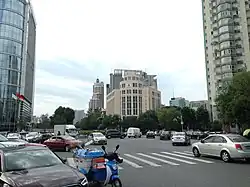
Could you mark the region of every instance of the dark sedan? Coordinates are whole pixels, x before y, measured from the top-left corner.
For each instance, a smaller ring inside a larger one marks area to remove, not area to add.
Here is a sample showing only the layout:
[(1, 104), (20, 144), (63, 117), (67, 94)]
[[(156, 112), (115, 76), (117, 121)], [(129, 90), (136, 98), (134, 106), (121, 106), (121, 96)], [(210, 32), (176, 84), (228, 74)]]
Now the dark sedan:
[(146, 138), (155, 138), (155, 132), (151, 131), (148, 131), (146, 134)]
[(47, 148), (43, 146), (24, 146), (9, 147), (1, 148), (0, 152), (1, 160), (1, 168), (1, 173), (0, 180), (1, 186), (10, 187), (32, 187), (36, 186), (47, 187), (62, 187), (66, 186), (77, 187), (87, 187), (88, 183), (86, 177), (75, 169), (65, 164), (63, 160), (58, 157), (51, 151)]
[(168, 131), (162, 131), (162, 133), (160, 135), (160, 140), (170, 140), (171, 138), (171, 133)]

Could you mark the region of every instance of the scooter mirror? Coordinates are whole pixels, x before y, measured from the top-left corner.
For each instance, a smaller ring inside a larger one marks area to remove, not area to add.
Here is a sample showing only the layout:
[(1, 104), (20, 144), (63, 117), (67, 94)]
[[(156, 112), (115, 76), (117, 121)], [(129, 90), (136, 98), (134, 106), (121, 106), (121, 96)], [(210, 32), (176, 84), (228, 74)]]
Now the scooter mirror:
[(117, 151), (119, 149), (119, 145), (117, 145), (116, 148)]
[(101, 146), (101, 148), (105, 151), (106, 150), (105, 146)]

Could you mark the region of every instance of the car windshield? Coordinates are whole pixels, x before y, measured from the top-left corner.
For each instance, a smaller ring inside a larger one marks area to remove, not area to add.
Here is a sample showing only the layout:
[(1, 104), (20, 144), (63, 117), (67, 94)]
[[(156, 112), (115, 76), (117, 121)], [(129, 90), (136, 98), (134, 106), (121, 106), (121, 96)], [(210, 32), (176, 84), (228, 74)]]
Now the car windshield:
[(35, 136), (39, 134), (35, 132), (30, 132), (32, 133), (27, 134), (27, 137)]
[(100, 133), (96, 133), (92, 135), (95, 137), (103, 137), (104, 135)]
[(174, 133), (174, 136), (185, 136), (185, 133), (180, 133), (182, 132), (178, 133)]
[(7, 135), (9, 136), (7, 137), (17, 137), (19, 135), (15, 133), (11, 133)]
[(242, 136), (237, 136), (233, 135), (235, 136), (228, 136), (229, 139), (233, 142), (250, 142), (250, 140), (249, 140), (246, 138)]
[(52, 152), (49, 150), (34, 150), (30, 151), (18, 151), (8, 152), (4, 154), (5, 160), (5, 170), (8, 171), (13, 171), (29, 169), (34, 168), (48, 167), (50, 166), (62, 164), (61, 160)]
[(0, 142), (4, 142), (8, 141), (8, 139), (2, 135), (0, 135)]

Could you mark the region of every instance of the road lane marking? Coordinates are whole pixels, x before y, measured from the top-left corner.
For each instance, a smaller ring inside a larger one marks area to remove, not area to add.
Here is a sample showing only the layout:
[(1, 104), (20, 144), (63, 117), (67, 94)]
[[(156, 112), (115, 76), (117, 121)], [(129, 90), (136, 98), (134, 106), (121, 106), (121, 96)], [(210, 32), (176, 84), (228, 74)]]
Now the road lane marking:
[(156, 156), (157, 156), (170, 159), (185, 163), (194, 165), (197, 163), (189, 161), (188, 161), (181, 159), (168, 156), (159, 154), (157, 153), (150, 153), (152, 154)]
[(175, 153), (184, 155), (194, 157), (194, 155), (193, 154), (185, 153), (176, 151), (172, 151)]
[(213, 162), (201, 159), (189, 157), (188, 156), (180, 155), (172, 153), (166, 152), (160, 152), (164, 154), (165, 154), (179, 157), (188, 159), (197, 161), (210, 164), (215, 163)]
[(123, 154), (126, 156), (134, 159), (142, 162), (154, 167), (160, 167), (162, 166), (157, 164), (144, 159), (140, 158), (137, 157), (129, 154)]
[(122, 158), (123, 159), (123, 163), (124, 162), (131, 166), (135, 168), (143, 168), (143, 167), (137, 164), (126, 159)]
[(176, 166), (181, 165), (170, 161), (169, 161), (158, 158), (148, 155), (141, 153), (136, 153), (141, 156), (142, 156), (155, 160), (165, 163), (171, 165)]
[(118, 169), (120, 170), (124, 169), (120, 166), (118, 166)]

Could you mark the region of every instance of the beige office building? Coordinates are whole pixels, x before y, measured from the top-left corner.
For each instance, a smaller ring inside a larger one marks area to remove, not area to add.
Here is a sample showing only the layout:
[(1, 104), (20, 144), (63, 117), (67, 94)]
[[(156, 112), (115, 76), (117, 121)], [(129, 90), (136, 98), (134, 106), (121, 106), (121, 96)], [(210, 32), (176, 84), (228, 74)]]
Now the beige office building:
[(204, 43), (205, 53), (206, 73), (207, 83), (208, 103), (212, 118), (214, 120), (218, 119), (218, 113), (216, 109), (216, 105), (215, 100), (220, 89), (225, 81), (230, 81), (235, 73), (249, 70), (250, 66), (250, 52), (249, 48), (250, 22), (250, 17), (249, 0), (202, 0), (204, 31)]
[(114, 89), (107, 95), (106, 100), (106, 114), (117, 114), (122, 117), (127, 116), (137, 116), (142, 113), (146, 112), (148, 110), (153, 110), (157, 109), (161, 107), (161, 93), (157, 87), (157, 80), (155, 75), (148, 75), (145, 72), (136, 70), (121, 70), (123, 73), (123, 77), (120, 83), (120, 88)]

